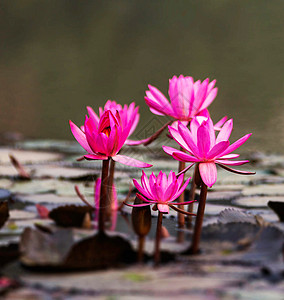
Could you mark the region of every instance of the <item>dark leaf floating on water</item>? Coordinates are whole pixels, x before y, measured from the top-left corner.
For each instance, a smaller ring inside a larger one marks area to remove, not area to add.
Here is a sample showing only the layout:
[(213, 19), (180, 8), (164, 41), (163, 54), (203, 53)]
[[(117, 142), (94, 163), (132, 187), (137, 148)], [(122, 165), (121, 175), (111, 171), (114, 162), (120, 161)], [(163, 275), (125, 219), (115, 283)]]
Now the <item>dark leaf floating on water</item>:
[(136, 261), (136, 255), (128, 241), (120, 236), (97, 235), (75, 242), (72, 235), (72, 230), (68, 229), (57, 229), (53, 232), (49, 232), (38, 228), (34, 229), (28, 228), (23, 233), (20, 244), (20, 250), (22, 254), (21, 261), (24, 266), (37, 269), (68, 270), (98, 269), (117, 266)]
[(8, 219), (9, 217), (9, 213), (8, 202), (6, 201), (2, 202), (0, 202), (0, 229), (3, 226)]
[(268, 205), (278, 216), (281, 222), (284, 222), (284, 202), (273, 201), (269, 201), (268, 204)]
[(113, 267), (117, 267), (126, 264), (132, 263), (136, 261), (136, 254), (128, 241), (120, 236), (110, 236), (103, 234), (97, 234), (89, 238), (83, 240), (75, 244), (72, 248), (68, 255), (63, 264), (63, 268), (70, 269), (99, 269)]
[(64, 227), (81, 227), (83, 226), (86, 215), (87, 214), (89, 214), (91, 219), (92, 215), (93, 209), (87, 206), (65, 205), (66, 206), (61, 206), (50, 211), (49, 216), (49, 218), (53, 219), (56, 223), (58, 225)]
[(22, 253), (21, 260), (24, 265), (31, 266), (55, 266), (60, 265), (70, 250), (74, 242), (72, 230), (68, 229), (58, 229), (52, 232), (40, 227), (35, 228), (37, 229), (27, 228), (25, 229), (21, 237), (20, 246), (20, 252)]

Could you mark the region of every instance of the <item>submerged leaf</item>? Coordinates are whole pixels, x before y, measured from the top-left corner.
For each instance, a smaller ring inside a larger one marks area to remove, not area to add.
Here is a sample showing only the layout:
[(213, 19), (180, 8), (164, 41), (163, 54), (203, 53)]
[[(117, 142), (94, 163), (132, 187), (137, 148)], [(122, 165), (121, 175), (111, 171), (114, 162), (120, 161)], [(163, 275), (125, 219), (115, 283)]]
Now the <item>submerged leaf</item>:
[(86, 214), (89, 214), (91, 219), (92, 215), (93, 209), (87, 206), (65, 205), (66, 206), (61, 206), (54, 209), (50, 211), (49, 216), (49, 218), (53, 219), (56, 223), (57, 225), (65, 227), (82, 227), (85, 223)]

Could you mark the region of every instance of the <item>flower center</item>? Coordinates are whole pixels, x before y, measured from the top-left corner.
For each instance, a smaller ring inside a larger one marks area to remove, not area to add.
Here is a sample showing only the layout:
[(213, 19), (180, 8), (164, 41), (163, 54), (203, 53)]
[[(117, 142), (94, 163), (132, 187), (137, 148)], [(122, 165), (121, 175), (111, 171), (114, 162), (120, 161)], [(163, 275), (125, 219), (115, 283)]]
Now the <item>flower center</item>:
[(110, 135), (111, 131), (111, 127), (109, 126), (107, 127), (106, 127), (102, 130), (102, 134), (103, 132), (108, 138)]

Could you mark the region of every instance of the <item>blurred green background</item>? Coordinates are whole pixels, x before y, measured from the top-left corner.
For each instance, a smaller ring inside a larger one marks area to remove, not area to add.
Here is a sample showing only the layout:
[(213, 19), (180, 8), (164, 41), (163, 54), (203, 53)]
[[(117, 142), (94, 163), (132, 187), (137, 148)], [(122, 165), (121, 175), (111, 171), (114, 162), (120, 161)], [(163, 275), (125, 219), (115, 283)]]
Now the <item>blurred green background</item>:
[[(218, 96), (210, 107), (211, 114), (215, 122), (224, 115), (233, 116), (235, 127), (231, 141), (249, 132), (255, 133), (247, 143), (246, 150), (284, 152), (284, 86), (283, 81), (284, 59), (284, 1), (250, 0), (139, 1), (129, 0), (122, 1), (58, 0), (0, 0), (0, 134), (11, 132), (20, 132), (27, 138), (38, 138), (73, 139), (67, 120), (72, 119), (78, 125), (83, 122), (87, 104), (97, 108), (109, 99), (124, 103), (135, 102), (140, 105), (141, 120), (139, 125), (138, 133), (154, 118), (143, 100), (149, 82), (167, 95), (168, 81), (175, 74), (191, 75), (195, 79), (216, 78), (219, 91)], [(163, 123), (163, 117), (156, 117)]]

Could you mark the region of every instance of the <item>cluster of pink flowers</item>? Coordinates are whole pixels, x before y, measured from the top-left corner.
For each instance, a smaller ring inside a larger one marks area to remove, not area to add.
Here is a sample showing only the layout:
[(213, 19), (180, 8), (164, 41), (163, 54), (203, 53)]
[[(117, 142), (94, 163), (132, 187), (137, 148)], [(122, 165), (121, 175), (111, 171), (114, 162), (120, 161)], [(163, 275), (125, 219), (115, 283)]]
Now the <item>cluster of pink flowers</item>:
[[(169, 101), (163, 93), (150, 84), (146, 93), (145, 100), (152, 113), (172, 118), (172, 124), (168, 126), (169, 136), (175, 140), (180, 147), (180, 150), (163, 145), (163, 150), (177, 161), (190, 163), (188, 167), (183, 170), (177, 175), (172, 171), (167, 175), (161, 171), (156, 177), (153, 172), (149, 177), (143, 171), (140, 185), (135, 178), (133, 182), (138, 191), (137, 196), (143, 203), (134, 205), (125, 203), (130, 206), (142, 207), (154, 204), (160, 213), (168, 213), (170, 208), (175, 204), (181, 205), (193, 203), (192, 201), (173, 203), (183, 193), (189, 182), (190, 178), (184, 182), (184, 173), (195, 164), (203, 185), (210, 188), (217, 180), (217, 165), (231, 172), (242, 174), (251, 174), (253, 173), (236, 170), (229, 167), (245, 164), (249, 160), (234, 160), (240, 155), (231, 153), (247, 141), (251, 134), (247, 134), (230, 145), (229, 139), (233, 128), (233, 120), (225, 117), (214, 125), (209, 113), (208, 108), (216, 97), (218, 90), (215, 86), (216, 80), (210, 82), (208, 78), (202, 82), (200, 80), (196, 81), (191, 77), (180, 75), (179, 77), (175, 76), (169, 80)], [(99, 108), (98, 116), (91, 107), (87, 107), (88, 114), (85, 118), (84, 126), (78, 127), (70, 120), (71, 130), (75, 138), (86, 151), (84, 158), (90, 160), (114, 161), (130, 166), (145, 168), (151, 167), (153, 165), (118, 153), (124, 145), (137, 145), (146, 141), (135, 141), (128, 139), (137, 126), (140, 116), (134, 102), (123, 106), (113, 101), (108, 100), (103, 108)], [(102, 173), (102, 184), (98, 184), (96, 192), (97, 206), (105, 198), (104, 181), (108, 175), (108, 166), (104, 165)], [(98, 196), (100, 188), (100, 202)]]

